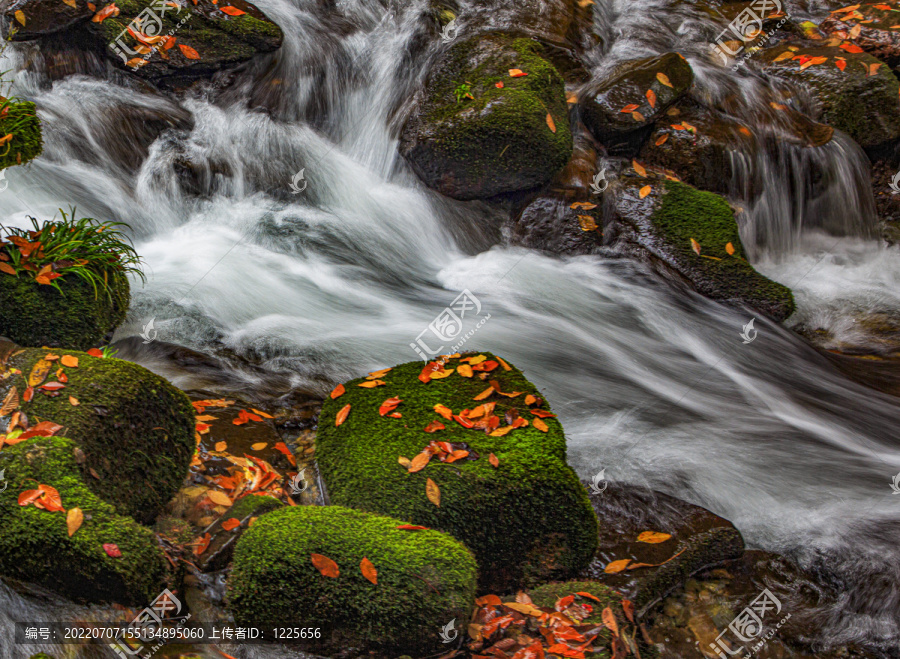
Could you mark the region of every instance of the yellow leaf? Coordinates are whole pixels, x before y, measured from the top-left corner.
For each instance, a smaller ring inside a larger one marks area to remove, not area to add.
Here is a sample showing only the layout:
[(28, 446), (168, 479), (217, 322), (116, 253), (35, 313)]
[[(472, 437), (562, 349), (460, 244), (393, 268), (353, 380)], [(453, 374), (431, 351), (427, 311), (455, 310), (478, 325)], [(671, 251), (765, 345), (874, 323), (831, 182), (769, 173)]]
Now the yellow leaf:
[(487, 398), (495, 391), (493, 387), (489, 387), (484, 390), (475, 396), (474, 395), (473, 400), (479, 401), (483, 400)]
[(638, 175), (642, 177), (646, 177), (647, 173), (644, 167), (635, 160), (633, 160), (632, 163), (633, 168)]
[(656, 75), (657, 80), (662, 84), (671, 88), (674, 88), (668, 77), (662, 72), (658, 72)]
[(645, 531), (638, 536), (637, 541), (651, 544), (655, 544), (667, 541), (672, 537), (671, 534), (651, 531)]
[(17, 21), (24, 27), (26, 24), (26, 18), (24, 12), (20, 10), (16, 10), (14, 15)]
[(546, 116), (546, 122), (551, 131), (551, 132), (556, 133), (556, 127), (553, 119), (550, 113), (548, 112)]
[(368, 380), (361, 383), (357, 386), (364, 388), (372, 388), (388, 384), (385, 381), (376, 379), (377, 380)]
[(68, 536), (71, 537), (75, 534), (82, 525), (84, 517), (81, 509), (76, 507), (71, 509), (67, 513), (67, 522)]
[(368, 377), (365, 379), (371, 380), (375, 380), (385, 376), (389, 372), (393, 369), (390, 367), (381, 370), (369, 373)]
[(258, 443), (254, 443), (251, 447), (252, 450), (256, 451), (260, 451), (266, 448), (267, 446), (267, 442), (260, 442)]
[(428, 478), (426, 482), (426, 495), (429, 501), (431, 501), (435, 506), (440, 507), (440, 490), (436, 483), (432, 479)]
[(730, 255), (734, 255), (735, 251), (735, 249), (732, 243), (728, 242), (725, 247), (726, 252)]
[(570, 209), (578, 209), (580, 208), (586, 210), (591, 210), (597, 208), (597, 204), (595, 204), (588, 202), (575, 202), (570, 205)]
[(862, 29), (861, 25), (855, 25), (849, 32), (849, 38), (852, 39), (859, 37)]
[(646, 185), (640, 189), (639, 194), (641, 199), (645, 198), (652, 191), (652, 187), (650, 185)]
[(608, 574), (613, 574), (617, 573), (622, 572), (631, 561), (631, 559), (624, 559), (611, 562), (604, 568), (604, 572)]
[(70, 405), (75, 406), (76, 406), (80, 405), (80, 401), (76, 398), (73, 396), (69, 396), (68, 399), (70, 403)]
[(645, 117), (639, 112), (634, 110), (631, 114), (632, 118), (636, 121), (641, 122), (645, 121)]
[(74, 9), (77, 9), (77, 6), (75, 0), (63, 0), (64, 3)]
[(217, 505), (229, 506), (232, 505), (232, 501), (227, 495), (220, 491), (216, 490), (209, 490), (207, 493), (208, 498)]
[(793, 58), (794, 54), (792, 51), (786, 51), (776, 57), (773, 61), (777, 62)]
[(530, 615), (534, 617), (539, 617), (545, 614), (544, 612), (534, 606), (529, 604), (516, 602), (504, 602), (502, 605), (524, 615)]
[(473, 377), (473, 371), (471, 366), (467, 364), (460, 364), (457, 368), (457, 372), (460, 376), (464, 377), (469, 378)]
[(227, 449), (227, 444), (225, 441), (221, 441), (216, 443), (214, 448), (218, 452), (225, 452)]
[(788, 106), (774, 102), (770, 102), (770, 106), (774, 109), (779, 110), (786, 110)]
[(691, 246), (693, 250), (696, 254), (700, 255), (701, 251), (701, 247), (699, 243), (693, 238), (690, 239), (691, 243)]
[(586, 215), (577, 215), (582, 231), (589, 231), (596, 230), (598, 227), (593, 217)]
[(28, 387), (35, 387), (43, 383), (47, 375), (52, 368), (52, 362), (45, 359), (40, 359), (35, 364), (28, 377)]
[(405, 468), (409, 469), (412, 463), (409, 459), (403, 456), (399, 456), (398, 459), (398, 463)]
[(537, 418), (532, 421), (532, 425), (540, 431), (545, 433), (548, 432), (549, 428), (546, 423), (539, 418)]

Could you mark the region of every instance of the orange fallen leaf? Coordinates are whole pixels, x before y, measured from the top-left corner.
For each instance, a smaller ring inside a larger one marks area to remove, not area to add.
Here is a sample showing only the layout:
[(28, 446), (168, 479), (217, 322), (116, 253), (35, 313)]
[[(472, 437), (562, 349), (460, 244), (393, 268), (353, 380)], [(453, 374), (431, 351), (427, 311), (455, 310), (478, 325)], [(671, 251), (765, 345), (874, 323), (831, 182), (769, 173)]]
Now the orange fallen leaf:
[(225, 452), (227, 449), (227, 442), (223, 441), (221, 441), (216, 443), (214, 448), (218, 452)]
[(617, 573), (622, 572), (631, 561), (631, 559), (621, 559), (623, 560), (612, 561), (604, 568), (604, 572), (608, 574), (613, 574)]
[(846, 67), (846, 60), (842, 59), (835, 59), (835, 64), (839, 70), (844, 71)]
[(84, 515), (80, 508), (74, 507), (67, 512), (67, 526), (68, 536), (71, 537), (77, 532), (83, 523)]
[(207, 497), (215, 504), (225, 506), (231, 506), (233, 502), (226, 494), (220, 491), (216, 490), (209, 490), (207, 493)]
[(619, 636), (619, 629), (614, 615), (610, 607), (605, 607), (600, 615), (604, 625), (617, 637)]
[(240, 521), (235, 518), (229, 518), (222, 523), (221, 528), (226, 531), (231, 531), (240, 526)]
[(375, 379), (379, 379), (383, 377), (392, 370), (392, 366), (387, 368), (369, 373), (366, 379), (372, 380)]
[(620, 113), (630, 113), (637, 109), (639, 107), (641, 107), (637, 104), (629, 104), (625, 106), (620, 110)]
[[(393, 412), (402, 401), (402, 400), (397, 397), (392, 397), (387, 399), (383, 402), (379, 408), (379, 415), (384, 416), (389, 413)], [(349, 410), (349, 405), (347, 407)]]
[(78, 406), (80, 405), (80, 401), (76, 398), (73, 396), (69, 396), (68, 399), (71, 406)]
[(437, 413), (447, 420), (452, 420), (453, 414), (451, 409), (441, 404), (436, 404), (433, 409)]
[(596, 222), (592, 216), (584, 215), (578, 215), (577, 218), (579, 220), (580, 228), (586, 232), (596, 230), (598, 226)]
[(655, 108), (656, 103), (657, 99), (656, 95), (651, 88), (646, 91), (646, 97), (651, 107), (651, 108)]
[(219, 7), (220, 10), (227, 14), (231, 16), (238, 16), (246, 14), (246, 12), (232, 6), (225, 6), (223, 7)]
[(415, 473), (422, 470), (430, 461), (431, 457), (431, 453), (423, 452), (415, 456), (411, 462), (407, 472), (411, 473)]
[(532, 424), (535, 428), (544, 433), (548, 432), (549, 428), (545, 422), (538, 418), (537, 418), (532, 421)]
[(469, 378), (473, 377), (473, 371), (471, 366), (467, 364), (460, 364), (457, 368), (457, 372), (460, 376), (464, 377)]
[(330, 399), (335, 399), (339, 397), (345, 393), (345, 388), (343, 384), (339, 384), (334, 388), (330, 394)]
[(655, 544), (667, 541), (672, 537), (671, 534), (651, 531), (645, 531), (638, 535), (637, 541), (651, 544)]
[(699, 255), (701, 254), (701, 247), (699, 243), (694, 238), (690, 238), (691, 246), (694, 252)]
[(379, 386), (383, 386), (387, 384), (384, 380), (368, 380), (359, 384), (358, 386), (364, 388), (374, 388)]
[(495, 87), (499, 89), (505, 88), (504, 87), (504, 85), (502, 81), (498, 81), (500, 82), (495, 83)]
[(646, 185), (641, 188), (639, 192), (639, 195), (642, 200), (644, 198), (651, 193), (652, 189), (651, 185)]
[(377, 586), (377, 570), (368, 558), (364, 557), (360, 564), (360, 569), (363, 576), (373, 584)]
[(851, 43), (845, 43), (840, 45), (840, 48), (850, 53), (860, 53), (864, 52), (863, 49), (856, 45)]
[(265, 449), (268, 445), (267, 442), (259, 442), (251, 445), (251, 449), (255, 451), (261, 451)]
[(422, 526), (409, 524), (405, 524), (395, 527), (399, 530), (415, 531), (424, 530), (430, 530), (429, 527)]
[(791, 59), (794, 57), (794, 53), (791, 51), (785, 51), (772, 60), (775, 62), (783, 61), (787, 59)]
[(499, 460), (495, 454), (490, 452), (489, 457), (489, 462), (494, 468), (498, 468), (499, 466)]
[(202, 59), (198, 52), (194, 49), (184, 44), (178, 44), (178, 46), (183, 55), (188, 59), (197, 60)]
[(556, 133), (556, 127), (553, 119), (550, 113), (548, 112), (546, 116), (546, 122), (551, 132)]
[(337, 413), (335, 421), (335, 426), (337, 427), (341, 425), (347, 418), (350, 412), (351, 406), (350, 404), (347, 404)]
[(734, 255), (735, 251), (735, 249), (732, 243), (728, 242), (725, 247), (725, 249), (726, 253), (730, 255)]
[(642, 177), (646, 177), (647, 175), (646, 169), (639, 163), (635, 160), (633, 160), (632, 163), (633, 168), (638, 175)]
[(668, 77), (662, 72), (658, 72), (656, 75), (657, 80), (662, 84), (671, 88), (674, 88)]
[(480, 401), (485, 399), (489, 397), (495, 390), (493, 387), (489, 387), (475, 396), (474, 395), (473, 400)]
[(444, 424), (436, 420), (433, 420), (426, 425), (424, 429), (425, 433), (433, 433), (440, 430), (444, 430), (445, 428)]
[(655, 146), (660, 146), (666, 142), (668, 138), (668, 133), (666, 133), (662, 135), (655, 141)]
[(311, 553), (311, 562), (319, 571), (323, 576), (328, 577), (335, 578), (339, 576), (339, 568), (336, 562), (329, 558), (323, 555), (315, 553)]
[[(108, 4), (95, 13), (91, 20), (92, 22), (101, 23), (107, 18), (111, 16), (118, 16), (120, 12), (113, 1), (113, 3)], [(23, 26), (24, 22), (22, 22)]]
[(631, 114), (632, 118), (636, 121), (641, 122), (645, 121), (645, 117), (641, 113), (637, 111), (633, 111)]
[[(26, 24), (26, 18), (24, 12), (20, 10), (16, 10), (14, 14), (17, 21), (24, 27)], [(96, 21), (99, 22), (101, 21)]]
[(512, 77), (521, 77), (529, 75), (525, 72), (519, 69), (509, 69), (509, 76)]
[(429, 477), (426, 482), (426, 496), (430, 502), (432, 502), (435, 506), (440, 507), (440, 490), (436, 483)]

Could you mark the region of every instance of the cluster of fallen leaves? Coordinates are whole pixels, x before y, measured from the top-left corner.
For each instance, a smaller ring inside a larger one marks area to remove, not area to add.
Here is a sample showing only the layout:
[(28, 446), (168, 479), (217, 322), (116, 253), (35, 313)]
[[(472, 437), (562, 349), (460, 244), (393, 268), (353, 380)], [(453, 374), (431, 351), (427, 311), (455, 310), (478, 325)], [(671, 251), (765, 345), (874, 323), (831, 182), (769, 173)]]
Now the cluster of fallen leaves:
[[(800, 49), (795, 46), (789, 46), (787, 50), (775, 57), (773, 62), (794, 61), (799, 62), (799, 70), (805, 70), (813, 66), (824, 64), (830, 60), (829, 56), (816, 56), (796, 52)], [(857, 62), (865, 70), (867, 78), (877, 73), (882, 65), (881, 61), (869, 64), (865, 62)], [(863, 49), (852, 43), (846, 42), (840, 45), (841, 49), (849, 53), (862, 53)], [(841, 56), (833, 56), (834, 64), (841, 72), (845, 71), (847, 64), (846, 58)], [(777, 109), (787, 109), (783, 105), (772, 103), (771, 105)]]
[[(631, 103), (626, 105), (618, 111), (622, 113), (630, 114), (633, 119), (638, 122), (643, 122), (647, 119), (638, 110), (643, 102), (639, 103)], [(651, 109), (655, 110), (657, 102), (657, 93), (651, 88), (646, 90), (645, 95), (646, 100)], [(674, 88), (669, 78), (663, 72), (657, 72), (656, 78), (659, 83), (670, 88)]]
[[(528, 594), (519, 591), (514, 601), (504, 602), (496, 595), (487, 595), (476, 600), (476, 609), (467, 630), (471, 641), (468, 645), (474, 659), (545, 659), (548, 655), (570, 659), (585, 659), (586, 653), (596, 653), (605, 650), (607, 641), (600, 633), (608, 629), (612, 637), (609, 648), (612, 659), (620, 659), (632, 654), (639, 659), (640, 653), (636, 639), (638, 627), (634, 619), (634, 605), (628, 600), (621, 600), (622, 615), (631, 625), (620, 626), (615, 612), (608, 606), (601, 611), (601, 624), (592, 624), (583, 622), (593, 615), (595, 603), (601, 603), (600, 599), (591, 593), (579, 591), (558, 599), (553, 608), (536, 606)], [(646, 631), (641, 627), (647, 642)]]
[[(41, 233), (36, 231), (28, 231), (31, 241), (21, 236), (8, 236), (5, 240), (0, 237), (0, 272), (15, 276), (19, 275), (17, 269), (10, 263), (11, 258), (7, 252), (15, 249), (20, 253), (19, 267), (32, 273), (36, 282), (43, 285), (50, 285), (53, 280), (62, 276), (66, 268), (76, 265), (87, 265), (88, 261), (83, 259), (73, 260), (62, 260), (53, 262), (40, 267), (31, 262), (31, 257), (38, 259), (44, 259), (43, 246), (40, 241), (35, 240)], [(12, 135), (7, 135), (0, 140), (4, 144), (12, 139)]]
[[(240, 498), (250, 495), (271, 496), (292, 506), (297, 505), (283, 488), (297, 472), (280, 473), (268, 461), (245, 453), (242, 457), (229, 454), (227, 441), (217, 441), (211, 450), (206, 450), (202, 444), (202, 436), (210, 434), (211, 423), (219, 418), (207, 412), (207, 408), (226, 408), (234, 405), (235, 401), (222, 399), (192, 401), (195, 412), (197, 450), (192, 458), (191, 467), (197, 477), (203, 481), (208, 488), (199, 505), (214, 509), (219, 506), (227, 508)], [(252, 422), (257, 423), (274, 417), (263, 411), (251, 407), (251, 411), (242, 408), (231, 422), (239, 427)], [(207, 532), (192, 543), (193, 555), (200, 556), (207, 550), (212, 538), (211, 533)], [(214, 461), (218, 463), (223, 460), (230, 464), (225, 474), (207, 475), (207, 464)], [(295, 457), (284, 442), (277, 442), (272, 448), (284, 455), (293, 468), (297, 465)], [(241, 521), (230, 517), (220, 524), (225, 531), (233, 531), (241, 525)], [(251, 445), (253, 451), (263, 451), (268, 445), (265, 441)]]
[[(681, 554), (686, 550), (683, 549), (661, 563), (653, 564), (634, 561), (631, 558), (612, 561), (604, 568), (604, 572), (608, 574), (615, 574), (623, 571), (649, 567), (658, 567), (669, 562)], [(637, 542), (652, 544), (657, 544), (668, 541), (672, 537), (670, 534), (653, 531), (644, 531), (637, 536)]]
[[(147, 64), (150, 59), (145, 57), (156, 51), (164, 61), (170, 59), (168, 52), (176, 45), (183, 56), (190, 60), (198, 60), (202, 58), (195, 49), (185, 44), (176, 44), (177, 40), (176, 36), (162, 35), (149, 35), (142, 30), (140, 17), (133, 20), (127, 28), (127, 32), (136, 42), (131, 48), (142, 56), (133, 58), (125, 64), (130, 67), (138, 68)], [(91, 20), (96, 23), (101, 23), (108, 18), (119, 16), (120, 10), (113, 1), (98, 10), (93, 3), (88, 2), (87, 6), (90, 10), (95, 12)], [(218, 6), (218, 0), (210, 0), (221, 12), (233, 17), (244, 16), (246, 12), (233, 6)], [(168, 0), (166, 6), (180, 11), (183, 6), (173, 0)], [(20, 21), (25, 26), (24, 13)], [(198, 5), (198, 0), (192, 0), (194, 6)], [(71, 1), (74, 8), (74, 0), (65, 0), (67, 4)]]

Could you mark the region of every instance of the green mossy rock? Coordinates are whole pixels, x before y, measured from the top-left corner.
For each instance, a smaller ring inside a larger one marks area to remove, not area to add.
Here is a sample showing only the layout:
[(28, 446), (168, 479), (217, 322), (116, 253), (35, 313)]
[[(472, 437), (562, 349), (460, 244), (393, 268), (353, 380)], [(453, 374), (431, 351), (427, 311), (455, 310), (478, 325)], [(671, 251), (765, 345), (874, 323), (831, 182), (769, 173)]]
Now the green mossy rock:
[[(795, 54), (813, 57), (827, 56), (829, 61), (800, 70), (800, 60), (773, 61), (788, 49), (785, 45), (764, 50), (757, 57), (767, 73), (807, 88), (812, 96), (816, 118), (846, 133), (864, 148), (880, 147), (896, 141), (900, 136), (900, 85), (897, 78), (889, 67), (867, 53), (851, 53), (836, 47), (800, 47)], [(846, 59), (846, 66), (843, 72), (835, 64), (836, 55)], [(882, 64), (873, 75), (867, 75), (867, 66)]]
[[(641, 129), (647, 128), (664, 115), (667, 109), (686, 94), (693, 82), (694, 76), (692, 69), (683, 56), (678, 53), (670, 52), (659, 56), (626, 62), (620, 65), (605, 79), (597, 82), (581, 93), (579, 106), (584, 123), (595, 137), (608, 148), (615, 149), (629, 142), (632, 134)], [(652, 107), (646, 93), (652, 89), (656, 98)], [(662, 74), (668, 78), (670, 85), (663, 84), (658, 78), (658, 74)], [(623, 112), (623, 108), (636, 105), (633, 111)]]
[[(82, 467), (88, 487), (98, 496), (116, 506), (120, 513), (127, 514), (144, 523), (150, 523), (174, 495), (184, 480), (195, 448), (194, 411), (186, 395), (164, 379), (136, 364), (112, 358), (98, 358), (76, 351), (57, 351), (79, 358), (78, 368), (63, 368), (69, 381), (55, 398), (36, 389), (31, 402), (22, 402), (21, 407), (32, 425), (44, 419), (64, 426), (64, 433), (79, 444), (86, 457)], [(41, 349), (24, 349), (8, 359), (8, 367), (18, 369), (21, 373), (0, 382), (0, 400), (13, 385), (21, 396), (27, 385), (26, 379), (34, 365), (49, 352)], [(59, 362), (55, 363), (46, 381), (54, 381)], [(70, 405), (69, 396), (76, 398), (80, 405)]]
[[(114, 506), (102, 500), (88, 488), (75, 456), (78, 443), (61, 437), (37, 437), (12, 446), (5, 446), (0, 453), (0, 473), (4, 473), (9, 486), (0, 495), (0, 574), (40, 585), (74, 599), (94, 601), (112, 600), (128, 604), (143, 605), (157, 595), (163, 586), (166, 562), (153, 533), (130, 518), (118, 514)], [(84, 522), (72, 537), (68, 536), (66, 512), (52, 512), (18, 504), (18, 497), (22, 492), (36, 488), (39, 483), (57, 488), (65, 509), (80, 508), (84, 515)], [(116, 544), (123, 555), (117, 558), (110, 557), (103, 548), (104, 544)]]
[[(425, 362), (411, 362), (395, 367), (382, 378), (387, 384), (373, 389), (358, 387), (363, 378), (346, 383), (346, 393), (334, 400), (327, 398), (320, 414), (316, 448), (318, 464), (332, 503), (386, 515), (447, 532), (468, 546), (478, 559), (481, 590), (505, 593), (520, 585), (567, 577), (589, 563), (597, 545), (597, 522), (586, 493), (573, 470), (566, 463), (566, 443), (561, 424), (556, 418), (544, 419), (550, 431), (543, 433), (530, 424), (497, 438), (443, 419), (432, 410), (438, 402), (458, 412), (481, 404), (472, 398), (486, 389), (488, 381), (456, 374), (424, 384), (418, 378)], [(489, 374), (505, 392), (523, 392), (514, 399), (493, 394), (486, 401), (498, 403), (494, 413), (503, 419), (507, 410), (514, 408), (531, 423), (534, 419), (523, 399), (529, 394), (544, 398), (518, 369), (498, 367)], [(434, 458), (422, 471), (411, 473), (397, 462), (400, 456), (412, 459), (432, 441), (464, 442), (479, 459), (442, 463)], [(385, 399), (397, 396), (403, 401), (397, 409), (402, 419), (379, 416), (378, 407)], [(425, 489), (429, 478), (441, 489), (440, 508), (427, 499)], [(346, 422), (336, 428), (336, 413), (348, 403), (352, 407)], [(434, 419), (444, 422), (447, 428), (429, 435), (422, 430)], [(497, 469), (488, 460), (492, 452), (500, 461)], [(452, 358), (446, 367), (455, 369), (460, 363)], [(498, 361), (491, 353), (482, 353), (490, 360)]]
[(0, 135), (13, 134), (12, 140), (7, 145), (0, 147), (0, 170), (13, 166), (27, 163), (41, 154), (43, 147), (41, 123), (37, 116), (35, 103), (26, 101), (20, 102), (12, 101), (6, 106), (6, 115), (0, 118)]
[[(406, 124), (401, 137), (400, 150), (420, 178), (430, 187), (451, 198), (469, 200), (534, 188), (547, 183), (556, 172), (565, 165), (573, 149), (563, 79), (552, 64), (542, 56), (541, 46), (534, 40), (493, 33), (458, 41), (440, 57), (432, 70), (423, 92), (419, 95), (417, 108)], [(456, 89), (465, 83), (474, 98), (457, 98)], [(521, 77), (510, 77), (510, 69), (519, 69), (529, 74)], [(556, 132), (548, 125), (547, 114), (552, 117)]]
[[(646, 256), (655, 264), (683, 279), (701, 294), (726, 303), (748, 305), (780, 323), (794, 312), (794, 301), (790, 289), (757, 273), (747, 260), (732, 209), (723, 198), (710, 192), (700, 191), (682, 183), (641, 178), (624, 178), (617, 182), (614, 191), (613, 229), (603, 232), (614, 240), (623, 239), (628, 246)], [(640, 198), (638, 190), (649, 184), (653, 190), (644, 198)], [(703, 257), (693, 251), (691, 238), (699, 243)], [(729, 255), (726, 250), (727, 243), (733, 244), (736, 253)]]
[(120, 274), (113, 276), (108, 290), (94, 290), (92, 284), (72, 273), (54, 280), (62, 292), (54, 287), (36, 283), (31, 276), (21, 273), (16, 276), (0, 272), (0, 335), (26, 346), (44, 346), (82, 350), (96, 346), (125, 319), (130, 301), (130, 288), (127, 278)]
[[(410, 531), (396, 529), (402, 521), (335, 506), (307, 506), (279, 509), (259, 518), (239, 541), (228, 586), (228, 604), (237, 624), (269, 627), (287, 625), (322, 628), (322, 639), (309, 645), (321, 652), (352, 647), (392, 651), (391, 657), (408, 651), (419, 657), (445, 649), (438, 632), (454, 618), (459, 628), (468, 620), (474, 601), (477, 568), (471, 553), (455, 539), (434, 530)], [(339, 577), (326, 577), (310, 562), (312, 553), (324, 555), (338, 564)], [(364, 578), (359, 564), (366, 557), (377, 569), (377, 585)]]

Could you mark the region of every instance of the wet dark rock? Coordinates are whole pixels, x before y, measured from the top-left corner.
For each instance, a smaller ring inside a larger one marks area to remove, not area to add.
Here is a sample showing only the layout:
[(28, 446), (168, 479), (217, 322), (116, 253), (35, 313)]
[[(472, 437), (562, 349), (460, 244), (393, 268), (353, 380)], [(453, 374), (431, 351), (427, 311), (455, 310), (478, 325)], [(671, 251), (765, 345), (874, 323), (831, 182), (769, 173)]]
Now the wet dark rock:
[[(802, 69), (799, 59), (774, 60), (792, 50), (785, 46), (778, 46), (760, 52), (753, 60), (759, 62), (765, 72), (788, 82), (796, 84), (807, 91), (807, 97), (797, 99), (800, 105), (808, 105), (812, 117), (846, 133), (865, 149), (882, 148), (887, 144), (895, 143), (900, 137), (900, 113), (898, 109), (898, 96), (900, 85), (888, 66), (868, 53), (852, 53), (837, 47), (826, 46), (794, 47), (795, 57), (828, 57), (827, 61)], [(846, 66), (843, 71), (836, 65), (837, 57), (845, 58)], [(870, 75), (872, 65), (881, 65)]]
[[(87, 0), (73, 0), (74, 8), (60, 0), (19, 0), (8, 5), (3, 16), (8, 25), (15, 26), (15, 31), (12, 35), (12, 41), (25, 41), (59, 32), (77, 23), (90, 19), (94, 12), (87, 7)], [(24, 26), (14, 18), (17, 11), (22, 11), (26, 18), (26, 22)]]
[[(284, 506), (280, 501), (271, 497), (251, 494), (239, 499), (213, 524), (203, 532), (211, 534), (211, 540), (207, 549), (195, 562), (202, 571), (207, 572), (226, 568), (231, 561), (237, 541), (245, 531), (260, 516)], [(221, 525), (231, 520), (237, 520), (239, 526), (227, 529)]]
[[(583, 121), (593, 135), (613, 153), (624, 152), (638, 145), (652, 124), (664, 115), (665, 111), (689, 90), (693, 82), (693, 71), (685, 59), (678, 53), (671, 52), (655, 57), (627, 62), (616, 68), (612, 74), (603, 80), (589, 84), (579, 95), (579, 105)], [(654, 93), (655, 99), (652, 105), (647, 95), (648, 89)], [(666, 76), (670, 85), (665, 84), (658, 78), (658, 73)], [(631, 111), (624, 109), (635, 106)]]
[[(491, 34), (456, 42), (440, 58), (432, 70), (424, 90), (417, 95), (416, 108), (406, 124), (401, 137), (400, 150), (417, 174), (429, 187), (456, 199), (478, 199), (539, 187), (547, 182), (567, 161), (573, 148), (562, 78), (553, 65), (544, 57), (538, 42), (502, 34)], [(514, 78), (508, 72), (517, 68), (529, 75)]]
[(859, 5), (856, 11), (846, 12), (841, 11), (835, 12), (819, 24), (819, 29), (828, 35), (842, 39), (848, 39), (868, 53), (884, 61), (892, 67), (900, 66), (900, 30), (890, 28), (898, 24), (897, 12), (893, 9), (880, 9), (877, 3)]

